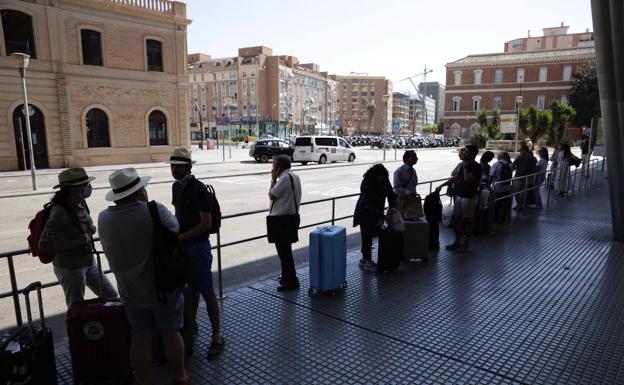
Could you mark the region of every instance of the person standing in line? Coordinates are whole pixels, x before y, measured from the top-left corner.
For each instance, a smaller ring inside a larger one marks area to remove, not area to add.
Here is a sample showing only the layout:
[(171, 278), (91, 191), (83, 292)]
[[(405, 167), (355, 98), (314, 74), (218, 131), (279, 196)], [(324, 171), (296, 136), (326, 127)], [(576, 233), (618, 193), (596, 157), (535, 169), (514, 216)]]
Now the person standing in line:
[[(301, 202), (302, 192), (302, 187), (300, 179), (291, 169), (291, 162), (289, 157), (285, 155), (280, 155), (273, 160), (273, 166), (271, 176), (271, 185), (268, 196), (271, 202), (271, 206), (269, 216), (276, 216), (293, 215), (298, 213)], [(288, 240), (275, 241), (276, 250), (280, 259), (281, 267), (281, 271), (280, 284), (277, 289), (279, 291), (289, 291), (299, 289), (299, 281), (296, 274), (292, 249), (292, 242)]]
[[(179, 289), (168, 295), (165, 303), (161, 303), (157, 295), (154, 279), (154, 270), (151, 252), (154, 227), (147, 203), (148, 195), (145, 187), (151, 177), (140, 177), (135, 169), (127, 168), (113, 172), (109, 178), (111, 189), (106, 195), (105, 199), (116, 203), (99, 214), (98, 222), (102, 246), (111, 269), (117, 281), (121, 299), (125, 306), (132, 336), (130, 356), (138, 384), (143, 385), (151, 384), (152, 344), (155, 331), (161, 335), (165, 355), (175, 371), (175, 385), (189, 385), (184, 365), (184, 344), (179, 331), (182, 327), (184, 300)], [(175, 233), (179, 227), (174, 215), (161, 203), (155, 202), (162, 225)]]
[(510, 180), (513, 172), (512, 169), (511, 160), (508, 152), (503, 151), (498, 154), (497, 161), (491, 168), (488, 183), (495, 195), (495, 200), (496, 198), (494, 209), (495, 211), (494, 222), (499, 224), (509, 221), (511, 213), (512, 201), (511, 192), (512, 194), (512, 185)]
[(491, 167), (489, 163), (493, 160), (495, 154), (491, 151), (485, 151), (482, 155), (480, 159), (479, 165), (480, 165), (482, 172), (481, 182), (486, 184), (490, 173)]
[(51, 201), (53, 206), (40, 238), (38, 246), (42, 250), (55, 254), (53, 262), (54, 272), (63, 290), (67, 307), (83, 300), (86, 286), (98, 296), (104, 298), (116, 298), (118, 294), (109, 280), (103, 275), (102, 280), (102, 288), (100, 293), (100, 273), (93, 257), (93, 235), (96, 231), (86, 201), (91, 196), (92, 190), (91, 182), (96, 178), (88, 176), (83, 168), (71, 168), (65, 170), (58, 175), (58, 184), (53, 188), (58, 189)]
[(478, 202), (478, 191), (481, 175), (481, 168), (475, 159), (479, 149), (473, 145), (468, 145), (464, 151), (462, 164), (458, 172), (454, 178), (454, 189), (456, 197), (453, 214), (453, 218), (455, 233), (455, 243), (446, 246), (446, 249), (460, 253), (464, 253), (468, 251), (469, 242), (473, 227), (473, 218), (476, 206)]
[(395, 170), (393, 180), (394, 190), (398, 197), (398, 201), (399, 213), (404, 214), (403, 201), (408, 198), (414, 198), (417, 194), (416, 190), (418, 183), (418, 177), (414, 167), (418, 160), (417, 153), (413, 150), (406, 150), (403, 156), (403, 164)]
[(582, 174), (582, 176), (587, 177), (589, 177), (589, 164), (590, 154), (589, 152), (590, 142), (589, 138), (587, 134), (584, 134), (582, 138), (581, 149)]
[(364, 174), (360, 189), (360, 195), (356, 204), (353, 223), (354, 227), (360, 226), (360, 230), (362, 242), (361, 248), (362, 258), (359, 265), (366, 270), (371, 271), (376, 271), (376, 265), (372, 260), (372, 248), (373, 238), (377, 236), (378, 232), (378, 227), (384, 222), (384, 210), (386, 199), (390, 208), (389, 212), (397, 212), (397, 196), (390, 183), (387, 169), (381, 164), (375, 164)]
[[(184, 252), (188, 255), (190, 263), (190, 274), (188, 282), (192, 292), (192, 319), (187, 322), (194, 325), (200, 296), (204, 299), (212, 331), (212, 338), (207, 353), (207, 360), (214, 360), (224, 351), (225, 343), (220, 330), (220, 313), (217, 298), (214, 292), (211, 267), (213, 259), (209, 237), (212, 223), (211, 210), (216, 197), (208, 191), (207, 186), (195, 178), (191, 172), (193, 163), (189, 150), (181, 148), (173, 151), (168, 162), (175, 181), (172, 186), (172, 203), (175, 208), (175, 214), (180, 226), (178, 238)], [(187, 346), (186, 352), (189, 356), (193, 353), (192, 348)]]
[(519, 178), (521, 179), (515, 179), (512, 184), (515, 195), (516, 205), (514, 209), (520, 210), (525, 206), (526, 194), (525, 190), (527, 187), (528, 182), (526, 178), (521, 178), (532, 173), (531, 165), (532, 161), (528, 146), (524, 143), (519, 146), (519, 155), (514, 160), (512, 164), (515, 171), (514, 178)]
[(571, 150), (569, 145), (564, 143), (559, 144), (561, 150), (557, 154), (557, 164), (559, 168), (557, 172), (557, 177), (555, 183), (555, 190), (559, 196), (563, 196), (568, 193), (569, 177), (569, 161), (571, 157)]
[(541, 187), (545, 180), (546, 171), (547, 171), (549, 155), (547, 147), (541, 147), (538, 152), (539, 158), (536, 165), (536, 173), (533, 184), (535, 188), (534, 192), (536, 197), (535, 202), (535, 206), (538, 208), (542, 208)]
[(551, 164), (549, 178), (547, 182), (553, 190), (554, 189), (559, 169), (558, 158), (558, 153), (561, 152), (561, 144), (557, 143), (559, 144), (556, 144), (553, 152), (550, 158)]

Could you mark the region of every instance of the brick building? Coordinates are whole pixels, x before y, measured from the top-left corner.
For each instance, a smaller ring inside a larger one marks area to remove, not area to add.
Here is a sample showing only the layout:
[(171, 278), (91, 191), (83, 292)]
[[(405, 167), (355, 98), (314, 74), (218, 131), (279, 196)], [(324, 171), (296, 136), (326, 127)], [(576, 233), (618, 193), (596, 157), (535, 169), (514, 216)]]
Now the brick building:
[[(337, 76), (337, 94), (338, 99), (337, 114), (343, 126), (352, 124), (355, 132), (366, 133), (383, 133), (385, 124), (388, 133), (391, 129), (392, 111), (393, 102), (392, 97), (392, 82), (384, 77), (354, 74), (343, 76)], [(388, 95), (387, 108), (384, 99), (384, 95)], [(374, 109), (366, 107), (373, 104)]]
[(497, 110), (502, 114), (516, 113), (518, 105), (526, 107), (533, 104), (539, 109), (546, 109), (554, 99), (567, 103), (571, 85), (571, 77), (580, 65), (595, 58), (595, 49), (592, 45), (584, 47), (544, 50), (540, 49), (479, 55), (471, 55), (456, 61), (446, 64), (446, 102), (444, 119), (446, 135), (468, 137), (480, 127), (475, 116), (482, 108), (488, 111)]
[(33, 0), (0, 3), (1, 22), (0, 39), (0, 170), (24, 169), (29, 163), (27, 140), (23, 140), (25, 133), (20, 77), (11, 53), (20, 52), (29, 54), (31, 58), (27, 71), (27, 85), (32, 114), (31, 119), (35, 164), (39, 168), (150, 162), (166, 159), (173, 147), (188, 146), (188, 85), (186, 73), (186, 30), (191, 21), (186, 18), (186, 5), (179, 2), (160, 0), (130, 2), (113, 0)]
[(529, 30), (527, 38), (520, 38), (509, 41), (504, 44), (504, 52), (524, 52), (541, 50), (564, 49), (582, 47), (594, 47), (594, 38), (593, 33), (588, 30), (582, 33), (568, 33), (569, 27), (562, 22), (559, 27), (555, 27), (543, 28), (542, 36), (532, 37)]
[(255, 134), (260, 135), (267, 133), (283, 137), (293, 134), (310, 133), (328, 133), (335, 128), (333, 123), (336, 118), (336, 84), (335, 77), (320, 71), (319, 65), (312, 63), (300, 63), (296, 57), (285, 55), (274, 55), (271, 48), (260, 46), (256, 47), (239, 48), (237, 57), (215, 58), (202, 54), (194, 54), (188, 55), (192, 107), (190, 114), (191, 122), (199, 122), (201, 116), (206, 133), (214, 136), (216, 131), (232, 134)]

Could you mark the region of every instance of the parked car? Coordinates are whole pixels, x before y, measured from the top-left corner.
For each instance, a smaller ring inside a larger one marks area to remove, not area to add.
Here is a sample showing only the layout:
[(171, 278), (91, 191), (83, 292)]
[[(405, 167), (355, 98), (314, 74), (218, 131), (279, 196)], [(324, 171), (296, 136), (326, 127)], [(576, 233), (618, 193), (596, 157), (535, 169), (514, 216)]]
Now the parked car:
[(345, 161), (354, 162), (356, 157), (355, 153), (351, 146), (342, 138), (334, 136), (298, 136), (295, 141), (293, 161), (298, 162), (305, 165), (309, 162), (317, 162), (320, 164), (324, 164), (328, 162)]
[(292, 158), (294, 149), (287, 142), (276, 139), (271, 139), (269, 140), (259, 140), (251, 144), (249, 151), (249, 156), (253, 157), (258, 162), (266, 163), (275, 156), (282, 155), (286, 155)]

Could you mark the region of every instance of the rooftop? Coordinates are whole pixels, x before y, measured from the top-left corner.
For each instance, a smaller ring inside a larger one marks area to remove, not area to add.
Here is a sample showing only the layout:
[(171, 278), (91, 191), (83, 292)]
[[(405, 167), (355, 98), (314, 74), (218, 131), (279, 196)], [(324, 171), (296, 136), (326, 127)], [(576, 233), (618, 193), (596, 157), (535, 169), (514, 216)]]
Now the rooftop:
[(585, 47), (581, 48), (561, 49), (511, 53), (496, 53), (472, 55), (467, 56), (459, 60), (445, 64), (448, 68), (476, 65), (491, 65), (528, 63), (536, 61), (544, 62), (545, 61), (564, 61), (573, 59), (576, 60), (588, 60), (596, 57), (595, 47)]

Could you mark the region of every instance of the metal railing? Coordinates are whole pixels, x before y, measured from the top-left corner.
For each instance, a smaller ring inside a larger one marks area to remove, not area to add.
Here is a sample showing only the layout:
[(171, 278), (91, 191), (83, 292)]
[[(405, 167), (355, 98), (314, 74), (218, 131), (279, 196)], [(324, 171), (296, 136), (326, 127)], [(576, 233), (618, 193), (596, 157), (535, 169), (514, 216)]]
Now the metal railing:
[[(8, 264), (11, 290), (7, 292), (0, 293), (0, 300), (10, 297), (13, 298), (16, 321), (18, 326), (22, 325), (22, 320), (21, 305), (19, 299), (20, 290), (15, 271), (14, 262), (14, 257), (21, 256), (25, 256), (30, 253), (30, 249), (23, 249), (12, 251), (0, 253), (0, 259), (6, 259)], [(329, 219), (300, 226), (299, 229), (305, 229), (317, 226), (329, 224), (334, 225), (336, 221), (352, 218), (354, 214), (336, 217), (336, 201), (360, 196), (360, 193), (353, 193), (334, 197), (302, 202), (300, 206), (306, 206), (331, 202), (331, 218)], [(218, 284), (219, 288), (218, 295), (220, 299), (224, 298), (223, 291), (222, 266), (222, 250), (225, 248), (262, 239), (267, 238), (267, 233), (234, 241), (221, 243), (221, 231), (216, 234), (217, 242), (211, 249), (217, 251), (217, 266)], [(269, 213), (269, 209), (256, 210), (226, 215), (222, 216), (222, 222), (227, 220), (265, 213)], [(444, 178), (422, 182), (417, 184), (418, 187), (427, 186), (430, 194), (433, 191), (434, 185), (440, 185), (449, 180), (449, 178)], [(592, 170), (592, 185), (596, 180), (598, 160), (592, 160), (590, 164), (590, 170)], [(508, 182), (515, 180), (524, 179), (537, 175), (546, 175), (554, 171), (549, 169), (547, 172), (532, 174), (517, 178), (513, 178), (507, 181)], [(59, 285), (61, 284), (57, 281), (53, 281), (42, 284), (41, 288), (45, 289)], [(499, 198), (504, 199), (529, 190), (525, 187), (524, 191), (516, 191), (507, 196)], [(576, 168), (574, 174), (573, 191), (576, 184), (576, 177), (578, 173), (578, 168)], [(103, 272), (108, 275), (111, 270), (107, 270)], [(496, 182), (499, 183), (505, 183), (506, 181)], [(547, 195), (551, 194), (549, 189)]]

